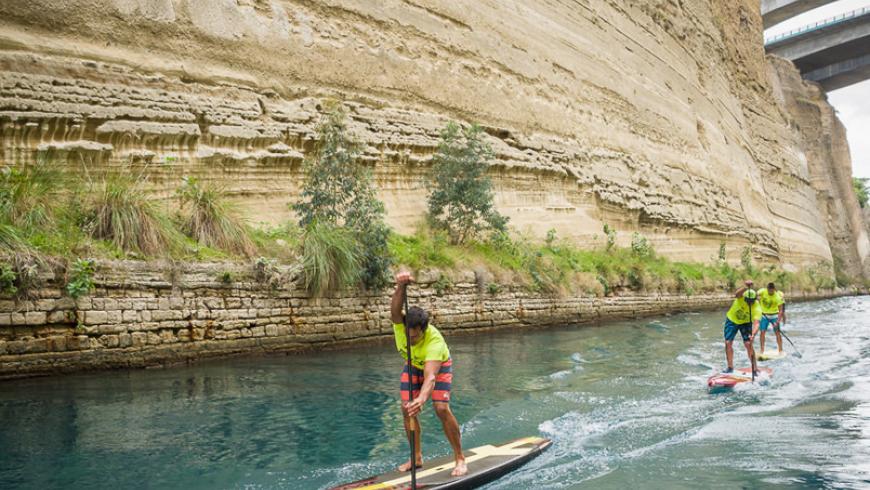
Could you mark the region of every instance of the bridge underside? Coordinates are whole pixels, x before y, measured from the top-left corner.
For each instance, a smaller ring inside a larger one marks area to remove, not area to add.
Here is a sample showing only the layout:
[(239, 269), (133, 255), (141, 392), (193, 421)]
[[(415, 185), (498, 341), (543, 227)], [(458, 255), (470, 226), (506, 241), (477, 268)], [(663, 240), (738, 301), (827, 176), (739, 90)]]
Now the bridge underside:
[(765, 29), (808, 11), (827, 4), (831, 3), (836, 0), (762, 0), (762, 9), (763, 26)]
[(765, 46), (768, 52), (791, 60), (801, 72), (804, 78), (820, 83), (826, 90), (830, 91), (867, 80), (870, 76), (870, 68), (867, 63), (870, 58), (870, 14), (865, 14), (830, 26), (809, 32)]

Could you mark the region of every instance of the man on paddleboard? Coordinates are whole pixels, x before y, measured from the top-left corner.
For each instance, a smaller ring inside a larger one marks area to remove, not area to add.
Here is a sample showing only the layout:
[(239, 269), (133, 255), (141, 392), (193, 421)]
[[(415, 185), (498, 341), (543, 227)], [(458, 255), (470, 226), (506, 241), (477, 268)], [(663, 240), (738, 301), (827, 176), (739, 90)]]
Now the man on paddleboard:
[(762, 317), (760, 323), (760, 339), (761, 353), (765, 353), (765, 336), (768, 326), (772, 326), (775, 334), (779, 353), (782, 353), (783, 348), (782, 339), (780, 328), (785, 319), (785, 300), (782, 292), (776, 290), (775, 284), (772, 282), (768, 284), (766, 289), (762, 289), (758, 291), (759, 301), (761, 305)]
[(757, 375), (757, 366), (752, 343), (758, 331), (762, 311), (760, 305), (757, 301), (758, 295), (752, 288), (753, 282), (747, 279), (745, 286), (735, 291), (735, 298), (727, 313), (724, 328), (725, 348), (727, 364), (727, 369), (722, 373), (733, 373), (733, 341), (739, 331), (743, 340), (753, 370)]
[[(468, 472), (461, 446), (461, 438), (459, 425), (449, 406), (452, 377), (452, 360), (444, 338), (436, 328), (428, 323), (428, 313), (420, 307), (410, 307), (403, 317), (402, 313), (403, 297), (406, 285), (412, 281), (408, 272), (401, 272), (395, 276), (397, 285), (391, 301), (391, 318), (393, 325), (397, 348), (403, 358), (407, 361), (407, 351), (406, 324), (411, 342), (411, 373), (406, 363), (401, 378), (401, 388), (402, 408), (406, 433), (409, 438), (412, 421), (416, 429), (415, 433), (416, 463), (417, 467), (422, 467), (421, 432), (418, 415), (426, 401), (431, 397), (436, 415), (440, 419), (445, 434), (454, 452), (455, 466), (451, 476), (463, 476)], [(410, 460), (398, 468), (402, 471), (410, 471), (412, 464)], [(408, 399), (408, 385), (410, 381), (413, 394), (412, 399)]]

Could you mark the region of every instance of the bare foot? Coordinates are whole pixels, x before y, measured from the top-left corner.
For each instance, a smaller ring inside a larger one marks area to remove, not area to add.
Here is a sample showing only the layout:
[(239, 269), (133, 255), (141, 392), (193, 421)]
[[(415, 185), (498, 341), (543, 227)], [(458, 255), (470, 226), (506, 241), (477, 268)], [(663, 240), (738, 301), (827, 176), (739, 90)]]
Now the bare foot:
[(457, 461), (455, 467), (451, 473), (451, 476), (458, 477), (467, 475), (468, 470), (464, 459), (460, 461)]
[[(406, 472), (410, 471), (411, 467), (411, 463), (410, 460), (406, 462), (399, 466), (398, 470), (402, 472)], [(422, 459), (418, 459), (416, 467), (417, 467), (418, 469), (423, 467)]]

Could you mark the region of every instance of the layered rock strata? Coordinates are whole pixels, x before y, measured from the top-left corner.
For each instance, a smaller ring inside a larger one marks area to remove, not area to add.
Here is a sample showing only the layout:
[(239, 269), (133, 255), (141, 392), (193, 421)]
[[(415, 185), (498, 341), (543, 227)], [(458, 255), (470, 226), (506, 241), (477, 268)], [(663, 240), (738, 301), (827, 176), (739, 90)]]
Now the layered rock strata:
[(838, 266), (854, 275), (870, 278), (870, 242), (861, 209), (853, 191), (851, 159), (845, 129), (821, 88), (816, 84), (802, 80), (789, 61), (772, 56), (769, 60), (771, 79), (775, 81), (774, 94), (786, 111), (789, 124), (800, 136), (800, 146), (805, 157), (812, 187), (815, 191), (820, 214), (825, 217), (826, 231), (834, 260), (838, 261)]
[(542, 236), (550, 227), (584, 245), (592, 244), (606, 222), (623, 231), (642, 230), (662, 253), (681, 259), (708, 260), (725, 240), (732, 259), (749, 243), (764, 260), (795, 267), (833, 258), (831, 240), (801, 139), (788, 124), (789, 117), (775, 100), (761, 42), (762, 27), (757, 1), (661, 0), (634, 3), (612, 0), (573, 2), (450, 2), (431, 0), (313, 0), (13, 0), (0, 3), (0, 156), (6, 163), (31, 161), (39, 151), (51, 151), (73, 170), (85, 167), (147, 169), (154, 195), (169, 199), (184, 174), (222, 182), (254, 221), (276, 222), (290, 217), (286, 204), (299, 193), (300, 163), (313, 144), (315, 128), (331, 98), (345, 102), (353, 132), (363, 142), (392, 225), (409, 232), (424, 214), (425, 175), (441, 129), (449, 119), (481, 122), (497, 155), (492, 169), (499, 207), (517, 228)]

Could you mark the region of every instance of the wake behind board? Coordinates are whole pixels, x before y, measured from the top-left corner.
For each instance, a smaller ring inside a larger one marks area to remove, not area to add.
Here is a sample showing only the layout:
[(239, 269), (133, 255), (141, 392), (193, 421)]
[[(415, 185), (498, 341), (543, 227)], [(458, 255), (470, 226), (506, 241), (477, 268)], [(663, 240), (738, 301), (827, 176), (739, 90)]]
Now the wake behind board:
[[(729, 388), (741, 383), (752, 381), (751, 368), (738, 368), (732, 373), (721, 373), (711, 376), (707, 381), (708, 387), (713, 388)], [(766, 380), (773, 376), (773, 369), (766, 367), (758, 367), (759, 375), (755, 380)]]
[(756, 354), (756, 358), (761, 361), (774, 360), (782, 359), (788, 356), (787, 352), (769, 351), (765, 352)]
[[(423, 468), (416, 469), (417, 488), (423, 490), (472, 489), (490, 482), (516, 469), (537, 456), (552, 444), (551, 440), (539, 437), (527, 437), (508, 442), (498, 446), (486, 445), (464, 451), (469, 474), (462, 477), (454, 477), (450, 474), (454, 467), (454, 460), (452, 455), (424, 462)], [(395, 471), (383, 475), (371, 477), (335, 487), (330, 490), (395, 490), (411, 488), (411, 473)]]

